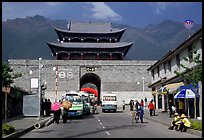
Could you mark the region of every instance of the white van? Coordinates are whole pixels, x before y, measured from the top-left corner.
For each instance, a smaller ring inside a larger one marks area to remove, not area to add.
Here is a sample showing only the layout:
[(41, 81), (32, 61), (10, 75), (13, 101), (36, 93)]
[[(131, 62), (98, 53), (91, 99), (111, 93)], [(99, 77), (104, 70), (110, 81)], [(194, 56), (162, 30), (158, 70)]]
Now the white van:
[(106, 110), (110, 111), (111, 110), (114, 112), (116, 112), (117, 108), (117, 98), (116, 94), (110, 93), (104, 93), (102, 96), (102, 103), (101, 108), (102, 106), (102, 112), (105, 112)]

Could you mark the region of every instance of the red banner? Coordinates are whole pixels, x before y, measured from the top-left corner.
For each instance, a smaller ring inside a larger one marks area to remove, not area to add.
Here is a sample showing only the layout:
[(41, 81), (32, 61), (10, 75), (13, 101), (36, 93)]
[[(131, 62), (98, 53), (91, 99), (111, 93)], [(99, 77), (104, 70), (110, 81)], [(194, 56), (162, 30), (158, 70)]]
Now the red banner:
[(95, 94), (97, 98), (98, 96), (98, 91), (92, 88), (86, 87), (87, 88), (82, 88), (81, 91), (89, 92)]

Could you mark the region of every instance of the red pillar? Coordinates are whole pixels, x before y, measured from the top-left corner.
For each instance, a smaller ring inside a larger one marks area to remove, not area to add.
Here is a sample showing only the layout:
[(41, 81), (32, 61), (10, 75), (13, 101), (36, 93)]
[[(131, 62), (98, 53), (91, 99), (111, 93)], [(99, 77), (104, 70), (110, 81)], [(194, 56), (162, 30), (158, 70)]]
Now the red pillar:
[(58, 60), (58, 53), (56, 53), (55, 59)]
[(83, 53), (81, 53), (81, 60), (83, 60)]
[(97, 53), (97, 60), (99, 60), (99, 53)]
[(112, 53), (110, 53), (110, 60), (112, 60)]
[(123, 52), (121, 58), (122, 56), (122, 60), (124, 60), (124, 54)]
[(68, 53), (68, 57), (67, 60), (70, 60), (70, 53)]

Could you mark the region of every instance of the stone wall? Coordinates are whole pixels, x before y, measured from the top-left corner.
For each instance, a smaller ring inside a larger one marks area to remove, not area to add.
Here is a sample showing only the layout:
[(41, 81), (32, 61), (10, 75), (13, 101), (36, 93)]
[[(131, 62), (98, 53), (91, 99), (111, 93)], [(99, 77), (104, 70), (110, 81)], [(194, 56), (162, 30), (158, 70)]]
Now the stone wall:
[[(151, 90), (148, 86), (148, 84), (151, 84), (151, 78), (150, 73), (146, 70), (157, 61), (149, 61), (143, 60), (133, 61), (127, 60), (123, 61), (119, 60), (115, 61), (89, 60), (68, 60), (70, 61), (62, 60), (42, 60), (42, 66), (41, 83), (47, 82), (47, 88), (45, 92), (45, 97), (54, 100), (55, 96), (56, 74), (52, 67), (58, 66), (58, 71), (59, 75), (58, 76), (57, 89), (58, 99), (66, 91), (75, 90), (79, 90), (80, 86), (80, 79), (84, 74), (89, 73), (93, 73), (97, 75), (100, 79), (101, 83), (101, 92), (116, 92), (120, 97), (118, 102), (122, 102), (122, 98), (124, 94), (126, 102), (133, 97), (145, 99), (143, 98), (146, 97), (151, 98)], [(14, 72), (19, 72), (23, 74), (23, 77), (19, 78), (14, 81), (14, 85), (21, 87), (25, 90), (34, 92), (34, 94), (38, 92), (38, 89), (31, 89), (30, 87), (31, 81), (30, 83), (31, 78), (39, 78), (39, 73), (38, 68), (39, 64), (38, 60), (15, 60), (11, 59), (13, 60), (9, 60), (9, 63)], [(142, 93), (143, 89), (143, 78), (144, 76), (144, 89), (145, 93)], [(94, 71), (89, 71), (88, 67), (89, 68), (94, 68)], [(32, 75), (28, 74), (31, 69), (32, 71)]]

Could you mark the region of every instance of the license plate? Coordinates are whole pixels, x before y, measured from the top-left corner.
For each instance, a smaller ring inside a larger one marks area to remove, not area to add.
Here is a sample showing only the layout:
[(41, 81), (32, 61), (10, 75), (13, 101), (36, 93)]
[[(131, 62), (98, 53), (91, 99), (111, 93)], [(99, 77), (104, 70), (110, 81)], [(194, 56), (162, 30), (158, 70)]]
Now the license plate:
[(74, 115), (76, 113), (74, 112), (70, 112), (71, 115)]

